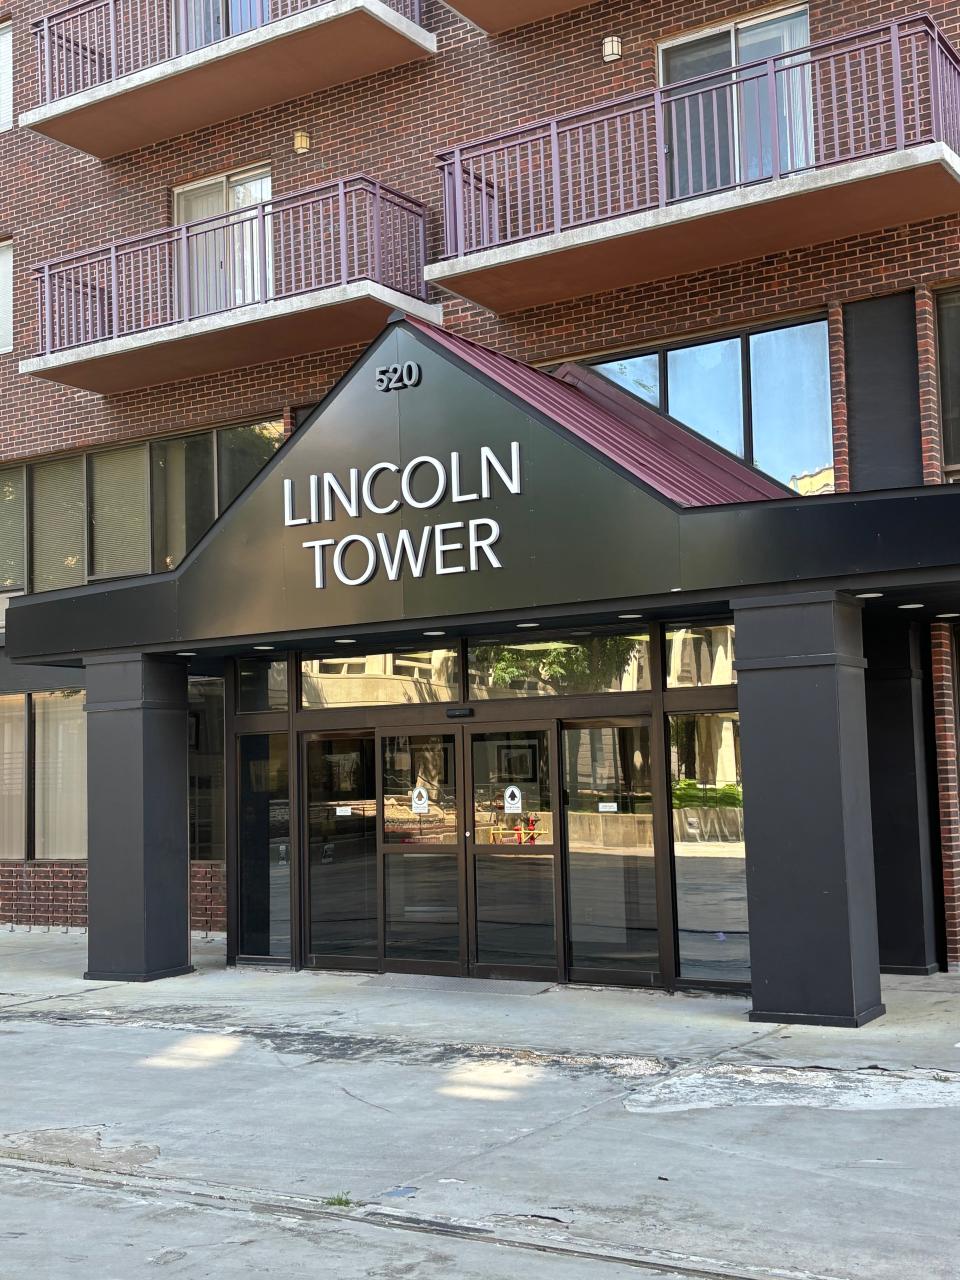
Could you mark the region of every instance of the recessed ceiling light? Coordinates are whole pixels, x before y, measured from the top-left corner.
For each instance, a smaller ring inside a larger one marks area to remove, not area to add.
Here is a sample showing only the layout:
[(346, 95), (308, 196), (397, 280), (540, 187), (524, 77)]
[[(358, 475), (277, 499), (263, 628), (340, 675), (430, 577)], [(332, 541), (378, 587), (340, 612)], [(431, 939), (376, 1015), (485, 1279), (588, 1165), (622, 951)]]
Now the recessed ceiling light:
[(865, 599), (875, 599), (882, 598), (884, 593), (880, 592), (862, 592), (857, 594), (856, 598)]
[(423, 635), (427, 637), (440, 637), (446, 635), (445, 631), (441, 630), (429, 630), (423, 632)]
[(940, 613), (935, 616), (939, 619), (952, 619), (960, 617), (960, 612), (946, 612), (944, 613)]
[(540, 624), (535, 622), (527, 622), (523, 623), (517, 624), (517, 629), (534, 629), (539, 628)]
[(906, 604), (898, 605), (898, 609), (905, 610), (921, 609), (925, 606), (921, 603), (910, 603)]
[(175, 655), (186, 658), (191, 658), (197, 656), (197, 653), (193, 651), (181, 651)]
[(355, 639), (347, 638), (339, 638), (334, 641), (335, 644), (342, 645), (352, 645), (356, 643)]
[(621, 613), (617, 617), (622, 620), (638, 620), (644, 616), (640, 613)]
[(677, 586), (671, 589), (672, 594), (673, 593), (678, 593), (682, 591), (682, 587)]
[(592, 632), (588, 630), (576, 630), (569, 633), (572, 636), (582, 637), (583, 636), (588, 636), (592, 634)]
[(253, 648), (256, 651), (274, 651), (276, 646), (269, 644), (262, 644), (260, 645), (254, 645)]

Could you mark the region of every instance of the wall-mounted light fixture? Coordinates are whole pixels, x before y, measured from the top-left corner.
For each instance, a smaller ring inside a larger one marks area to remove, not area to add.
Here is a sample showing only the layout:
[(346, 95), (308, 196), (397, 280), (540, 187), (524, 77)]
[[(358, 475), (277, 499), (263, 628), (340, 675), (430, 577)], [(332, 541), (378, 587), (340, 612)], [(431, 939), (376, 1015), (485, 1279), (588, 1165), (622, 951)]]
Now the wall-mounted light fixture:
[(299, 129), (295, 131), (293, 141), (293, 150), (296, 155), (303, 155), (309, 153), (311, 149), (311, 135), (305, 130)]
[(623, 55), (623, 42), (621, 37), (617, 36), (608, 36), (603, 39), (602, 48), (602, 57), (604, 62), (608, 63), (620, 60)]

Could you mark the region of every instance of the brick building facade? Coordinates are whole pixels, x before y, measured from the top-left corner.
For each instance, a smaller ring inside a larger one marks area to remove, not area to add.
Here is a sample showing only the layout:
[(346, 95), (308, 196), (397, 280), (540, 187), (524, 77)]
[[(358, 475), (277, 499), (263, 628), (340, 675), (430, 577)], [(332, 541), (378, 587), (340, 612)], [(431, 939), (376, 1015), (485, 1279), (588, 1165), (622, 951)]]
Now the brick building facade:
[[(37, 353), (39, 340), (34, 268), (39, 263), (174, 224), (174, 189), (213, 175), (269, 165), (274, 198), (357, 173), (367, 174), (424, 203), (428, 263), (438, 262), (444, 252), (444, 203), (436, 156), (453, 146), (658, 86), (658, 48), (666, 42), (726, 23), (784, 10), (778, 5), (600, 0), (496, 34), (483, 33), (440, 0), (423, 0), (421, 23), (437, 40), (436, 55), (102, 160), (18, 126), (0, 134), (0, 240), (11, 239), (14, 253), (13, 353), (0, 356), (0, 391), (7, 406), (0, 442), (0, 463), (40, 460), (74, 451), (282, 416), (289, 429), (339, 381), (363, 351), (364, 343), (103, 395), (22, 373), (17, 366)], [(442, 305), (446, 329), (527, 364), (551, 367), (813, 315), (828, 320), (834, 476), (837, 492), (859, 487), (850, 457), (845, 349), (847, 306), (865, 299), (907, 292), (914, 296), (923, 483), (944, 484), (937, 297), (960, 284), (960, 186), (956, 212), (753, 256), (748, 237), (734, 256), (704, 269), (499, 315), (433, 286), (429, 299)], [(946, 954), (951, 966), (960, 966), (960, 819), (958, 815), (956, 671), (952, 625), (926, 623), (930, 643)], [(37, 925), (83, 925), (83, 864), (54, 862), (0, 863), (0, 920)], [(12, 14), (15, 119), (38, 106), (35, 24), (52, 10), (46, 0), (25, 0)], [(807, 6), (811, 44), (916, 14), (914, 6), (811, 1)], [(193, 864), (194, 928), (225, 927), (225, 879), (220, 862)], [(955, 6), (935, 4), (927, 12), (948, 41), (960, 47), (960, 17)], [(622, 57), (605, 63), (600, 48), (609, 35), (622, 40)], [(292, 139), (298, 129), (310, 134), (310, 151), (295, 155)]]

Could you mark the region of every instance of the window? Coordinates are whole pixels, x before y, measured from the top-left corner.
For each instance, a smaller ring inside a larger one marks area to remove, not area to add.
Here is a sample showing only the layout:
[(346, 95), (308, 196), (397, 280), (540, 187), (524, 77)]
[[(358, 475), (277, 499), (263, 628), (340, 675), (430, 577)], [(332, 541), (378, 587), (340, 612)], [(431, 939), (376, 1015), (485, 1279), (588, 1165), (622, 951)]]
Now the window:
[(337, 706), (390, 705), (419, 705), (457, 701), (460, 697), (460, 662), (457, 648), (404, 652), (394, 652), (345, 657), (341, 655), (305, 659), (302, 663), (302, 706), (308, 709)]
[(218, 432), (219, 459), (218, 463), (220, 511), (224, 510), (250, 483), (283, 443), (284, 429), (282, 420), (272, 420), (229, 428)]
[(0, 698), (0, 860), (22, 860), (25, 855), (25, 753), (26, 701), (24, 695), (5, 695)]
[(32, 695), (35, 741), (35, 844), (34, 855), (37, 860), (81, 860), (87, 857), (86, 735), (85, 727), (84, 695), (82, 690), (62, 690)]
[(834, 479), (828, 335), (826, 320), (818, 320), (678, 346), (595, 364), (597, 371), (660, 410), (805, 496), (834, 491)]
[(148, 477), (148, 449), (144, 446), (94, 453), (90, 458), (89, 490), (90, 506), (91, 571), (96, 578), (149, 573)]
[(25, 472), (22, 466), (0, 471), (0, 592), (23, 588), (25, 577), (25, 556), (24, 552), (25, 530)]
[[(938, 328), (941, 393), (941, 408), (944, 463), (947, 469), (960, 467), (960, 290), (942, 293), (938, 299)], [(951, 480), (957, 479), (956, 474)]]
[(0, 353), (11, 353), (13, 349), (13, 249), (11, 241), (0, 243)]
[(151, 446), (153, 553), (153, 568), (156, 573), (174, 569), (212, 525), (216, 517), (214, 434), (208, 433), (155, 442)]
[(668, 625), (666, 632), (665, 671), (667, 688), (728, 686), (736, 683), (737, 678), (734, 666), (734, 628), (731, 622), (727, 624), (679, 626)]
[(85, 578), (85, 491), (84, 458), (70, 457), (39, 464), (32, 468), (32, 589), (42, 591), (81, 585)]
[(254, 659), (238, 662), (238, 682), (237, 709), (239, 713), (250, 713), (286, 711), (288, 704), (287, 679), (287, 663), (285, 659)]
[(8, 21), (0, 23), (0, 130), (7, 130), (13, 128), (13, 57), (12, 24)]
[(561, 695), (632, 692), (650, 689), (650, 642), (647, 634), (598, 634), (580, 639), (574, 636), (539, 639), (529, 642), (502, 640), (472, 644), (468, 647), (470, 699), (492, 700)]

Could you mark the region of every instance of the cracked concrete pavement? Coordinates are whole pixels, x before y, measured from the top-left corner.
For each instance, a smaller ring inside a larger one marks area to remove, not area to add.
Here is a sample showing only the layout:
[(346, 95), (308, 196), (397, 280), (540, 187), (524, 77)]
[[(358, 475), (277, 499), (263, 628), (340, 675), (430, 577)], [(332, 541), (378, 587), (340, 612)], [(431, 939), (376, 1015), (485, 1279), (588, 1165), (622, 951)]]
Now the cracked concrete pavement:
[(955, 1189), (960, 1165), (960, 975), (887, 980), (888, 1018), (858, 1031), (750, 1025), (743, 999), (411, 977), (224, 970), (220, 943), (195, 939), (196, 974), (147, 986), (82, 982), (86, 938), (49, 932), (1, 932), (0, 937), (0, 1039), (6, 1087), (0, 1095), (0, 1280), (166, 1276), (231, 1280), (295, 1270), (309, 1277), (451, 1277), (616, 1280), (628, 1276), (827, 1280), (953, 1280), (960, 1272)]

